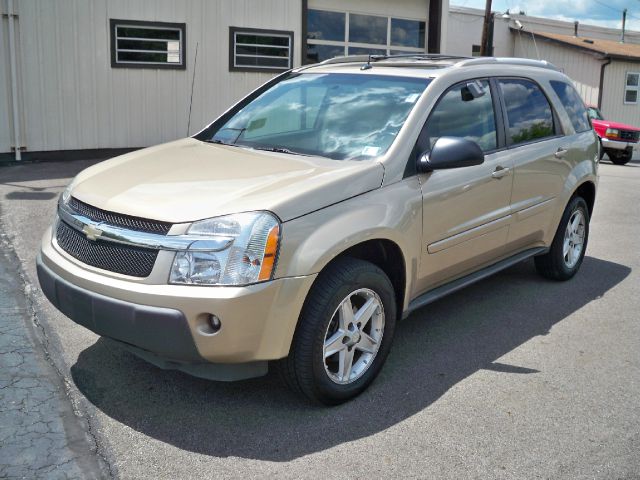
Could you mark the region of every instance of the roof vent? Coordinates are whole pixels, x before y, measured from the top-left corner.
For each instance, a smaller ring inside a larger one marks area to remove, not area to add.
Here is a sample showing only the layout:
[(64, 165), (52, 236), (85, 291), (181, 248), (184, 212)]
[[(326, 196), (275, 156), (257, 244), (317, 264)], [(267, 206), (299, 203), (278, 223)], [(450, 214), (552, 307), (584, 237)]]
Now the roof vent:
[(583, 39), (583, 42), (586, 43), (590, 44), (594, 44), (594, 41), (589, 39)]

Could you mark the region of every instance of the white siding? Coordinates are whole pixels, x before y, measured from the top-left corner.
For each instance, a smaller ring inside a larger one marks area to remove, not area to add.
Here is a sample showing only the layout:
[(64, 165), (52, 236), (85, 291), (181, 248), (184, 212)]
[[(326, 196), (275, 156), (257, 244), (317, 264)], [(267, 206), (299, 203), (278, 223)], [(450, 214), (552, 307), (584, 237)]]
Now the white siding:
[[(561, 34), (574, 35), (574, 23), (546, 18), (510, 14), (508, 18), (504, 18), (501, 13), (495, 12), (494, 33), (494, 52), (496, 56), (514, 56), (514, 40), (509, 28), (515, 26), (515, 20), (519, 20), (526, 31), (557, 33)], [(447, 40), (448, 48), (447, 53), (462, 55), (471, 55), (471, 45), (480, 43), (484, 11), (479, 9), (455, 6), (449, 8), (449, 32)], [(586, 37), (612, 40), (616, 41), (620, 39), (621, 33), (619, 29), (579, 24), (579, 35)], [(640, 32), (632, 31), (627, 31), (625, 38), (626, 43), (640, 43)]]
[[(301, 2), (290, 0), (195, 0), (184, 1), (164, 0), (31, 0), (18, 2), (21, 85), (25, 129), (22, 134), (29, 151), (146, 146), (186, 136), (190, 94), (196, 44), (199, 43), (190, 134), (196, 132), (241, 97), (270, 78), (273, 74), (228, 72), (228, 26), (237, 26), (294, 31), (294, 65), (300, 65), (300, 46)], [(186, 23), (187, 70), (111, 69), (109, 18)], [(9, 62), (0, 57), (0, 120), (5, 127), (5, 67)], [(0, 128), (0, 151), (9, 151), (6, 128)], [(5, 20), (3, 20), (0, 51), (3, 56), (6, 49)]]
[(637, 63), (614, 61), (605, 68), (603, 97), (602, 100), (602, 112), (605, 118), (618, 122), (624, 123), (640, 127), (640, 103), (634, 105), (624, 104), (624, 88), (626, 80), (626, 72), (640, 72), (640, 62)]
[[(446, 53), (454, 55), (472, 56), (472, 45), (480, 45), (481, 41), (482, 27), (484, 16), (484, 12), (476, 9), (464, 9), (457, 7), (452, 7), (449, 12), (448, 19), (448, 29)], [(513, 56), (513, 39), (509, 30), (509, 20), (497, 16), (494, 25), (494, 56)]]
[[(9, 151), (13, 144), (12, 140), (13, 136), (13, 127), (11, 123), (11, 97), (10, 82), (9, 59), (8, 34), (8, 18), (4, 16), (0, 16), (0, 152)], [(6, 11), (4, 2), (1, 2), (0, 7), (3, 13)]]
[(587, 53), (583, 53), (576, 49), (562, 46), (545, 40), (538, 36), (534, 42), (529, 34), (516, 34), (514, 56), (519, 57), (546, 60), (554, 64), (572, 79), (578, 91), (585, 102), (590, 105), (597, 105), (598, 100), (600, 68), (602, 61)]

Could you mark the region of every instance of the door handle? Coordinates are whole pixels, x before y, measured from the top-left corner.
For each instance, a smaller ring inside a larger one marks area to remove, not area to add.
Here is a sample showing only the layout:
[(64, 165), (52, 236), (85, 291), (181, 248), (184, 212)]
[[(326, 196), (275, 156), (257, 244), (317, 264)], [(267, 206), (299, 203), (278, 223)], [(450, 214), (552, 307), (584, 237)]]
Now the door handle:
[(558, 148), (558, 149), (554, 154), (555, 157), (559, 159), (564, 158), (565, 154), (567, 153), (567, 149), (560, 147), (562, 148)]
[(497, 166), (495, 170), (491, 173), (492, 178), (496, 179), (500, 179), (505, 176), (509, 174), (510, 170), (511, 169), (500, 166)]

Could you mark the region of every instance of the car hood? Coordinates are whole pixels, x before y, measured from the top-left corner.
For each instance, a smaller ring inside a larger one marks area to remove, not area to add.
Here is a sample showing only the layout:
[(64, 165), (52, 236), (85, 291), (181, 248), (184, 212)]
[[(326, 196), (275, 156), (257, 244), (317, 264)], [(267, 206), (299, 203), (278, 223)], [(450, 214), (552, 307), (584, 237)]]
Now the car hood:
[(603, 128), (610, 128), (622, 130), (639, 131), (640, 128), (625, 124), (611, 121), (607, 120), (599, 120), (593, 119), (591, 123), (595, 126), (599, 126)]
[(76, 176), (71, 194), (79, 200), (101, 209), (129, 215), (175, 223), (188, 222), (233, 213), (257, 210), (270, 210), (285, 221), (382, 186), (384, 167), (376, 161), (341, 161), (324, 158), (268, 152), (201, 142), (188, 138), (123, 155), (90, 167)]

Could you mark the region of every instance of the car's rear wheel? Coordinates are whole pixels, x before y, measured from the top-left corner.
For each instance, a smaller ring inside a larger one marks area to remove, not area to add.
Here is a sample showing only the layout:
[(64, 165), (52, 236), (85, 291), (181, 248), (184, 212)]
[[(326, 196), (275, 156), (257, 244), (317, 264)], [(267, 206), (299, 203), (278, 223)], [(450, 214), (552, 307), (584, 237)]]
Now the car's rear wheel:
[(366, 389), (378, 374), (386, 358), (394, 335), (396, 316), (396, 307), (393, 287), (387, 275), (378, 267), (368, 262), (351, 258), (343, 258), (334, 262), (319, 275), (304, 304), (289, 355), (278, 364), (288, 386), (312, 400), (331, 405), (342, 403), (356, 396)]
[(629, 162), (632, 158), (633, 154), (633, 150), (608, 150), (607, 153), (611, 162), (617, 165), (624, 165)]
[(589, 211), (585, 200), (578, 196), (571, 199), (564, 212), (550, 249), (546, 254), (538, 256), (534, 259), (537, 272), (544, 277), (555, 280), (568, 280), (576, 274), (584, 258), (589, 232)]

